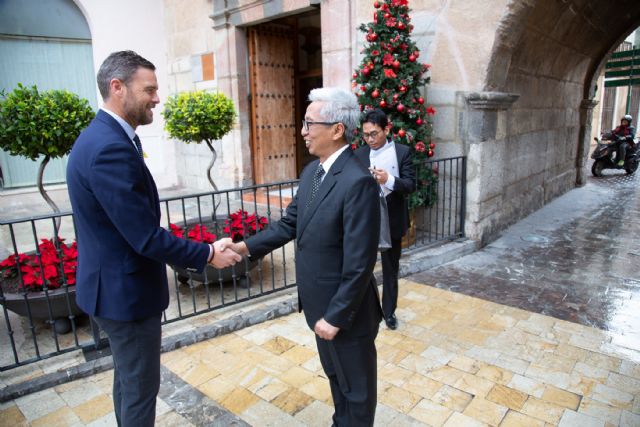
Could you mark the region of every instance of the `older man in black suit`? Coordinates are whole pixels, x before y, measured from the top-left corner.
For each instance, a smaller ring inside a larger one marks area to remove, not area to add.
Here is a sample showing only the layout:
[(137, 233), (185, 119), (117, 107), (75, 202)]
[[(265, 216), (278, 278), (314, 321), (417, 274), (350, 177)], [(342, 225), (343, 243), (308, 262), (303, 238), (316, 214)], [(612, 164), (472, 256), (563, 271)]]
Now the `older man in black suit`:
[(348, 145), (359, 120), (359, 107), (354, 94), (337, 88), (322, 88), (311, 91), (302, 129), (302, 135), (311, 154), (319, 157), (319, 161), (313, 161), (302, 172), (298, 191), (282, 219), (264, 231), (231, 247), (237, 252), (255, 257), (261, 256), (296, 238), (296, 274), (300, 307), (310, 328), (315, 332), (321, 363), (329, 379), (335, 410), (333, 421), (335, 426), (373, 426), (376, 404), (376, 349), (374, 344), (382, 314), (373, 273), (377, 252), (380, 216), (377, 185), (369, 172), (355, 156)]
[(388, 210), (392, 247), (381, 254), (383, 277), (383, 287), (382, 306), (387, 327), (393, 330), (397, 329), (397, 319), (394, 313), (397, 307), (399, 262), (401, 254), (401, 239), (408, 229), (409, 221), (408, 204), (406, 196), (415, 190), (415, 175), (409, 146), (395, 143), (388, 138), (389, 134), (388, 120), (386, 115), (381, 109), (374, 109), (366, 113), (363, 123), (363, 137), (367, 145), (356, 150), (355, 154), (371, 172), (385, 194)]

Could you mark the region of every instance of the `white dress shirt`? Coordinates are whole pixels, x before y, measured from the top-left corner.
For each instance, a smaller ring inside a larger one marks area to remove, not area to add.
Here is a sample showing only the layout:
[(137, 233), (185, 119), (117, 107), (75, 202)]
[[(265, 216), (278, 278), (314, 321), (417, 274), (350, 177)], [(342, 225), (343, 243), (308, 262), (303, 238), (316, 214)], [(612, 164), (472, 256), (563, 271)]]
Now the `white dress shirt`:
[(385, 144), (377, 150), (371, 150), (369, 157), (371, 166), (379, 169), (383, 169), (387, 172), (388, 176), (386, 183), (380, 185), (381, 188), (385, 195), (385, 196), (389, 194), (393, 191), (396, 177), (399, 177), (399, 169), (396, 151), (394, 142), (387, 140)]

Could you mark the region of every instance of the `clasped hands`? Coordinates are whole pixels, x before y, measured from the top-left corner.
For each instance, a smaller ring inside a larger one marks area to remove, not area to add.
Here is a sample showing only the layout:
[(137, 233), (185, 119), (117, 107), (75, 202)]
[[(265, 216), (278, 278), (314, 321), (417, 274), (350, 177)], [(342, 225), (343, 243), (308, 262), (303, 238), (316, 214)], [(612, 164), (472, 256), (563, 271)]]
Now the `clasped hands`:
[(220, 269), (234, 265), (242, 260), (243, 255), (248, 255), (248, 251), (245, 242), (240, 242), (234, 243), (231, 238), (226, 237), (213, 243), (214, 254), (209, 264), (216, 268)]

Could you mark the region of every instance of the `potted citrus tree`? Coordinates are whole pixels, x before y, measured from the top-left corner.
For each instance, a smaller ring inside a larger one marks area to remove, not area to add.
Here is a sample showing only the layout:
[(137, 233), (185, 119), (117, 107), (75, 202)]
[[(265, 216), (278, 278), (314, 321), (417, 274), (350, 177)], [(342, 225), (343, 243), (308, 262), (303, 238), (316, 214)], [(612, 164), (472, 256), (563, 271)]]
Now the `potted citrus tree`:
[(170, 97), (165, 104), (162, 114), (165, 120), (165, 128), (170, 137), (177, 139), (187, 144), (205, 142), (212, 153), (212, 157), (207, 169), (207, 177), (210, 184), (215, 191), (219, 190), (211, 177), (211, 170), (218, 156), (212, 142), (220, 139), (231, 131), (235, 122), (236, 112), (232, 101), (222, 93), (214, 93), (202, 91), (184, 92)]
[[(45, 168), (51, 159), (62, 157), (68, 153), (79, 134), (89, 123), (95, 115), (87, 100), (65, 90), (39, 91), (36, 86), (26, 87), (20, 84), (10, 93), (0, 93), (0, 147), (13, 155), (24, 156), (32, 160), (41, 159), (36, 182), (39, 192), (54, 212), (58, 213), (59, 209), (44, 189), (43, 180)], [(39, 319), (50, 319), (59, 333), (69, 332), (71, 325), (68, 318), (81, 313), (75, 303), (75, 272), (77, 252), (75, 244), (67, 245), (57, 235), (60, 228), (60, 218), (56, 217), (54, 239), (42, 239), (34, 252), (15, 253), (0, 262), (0, 301), (6, 308), (19, 314)]]
[(51, 159), (63, 157), (68, 154), (81, 131), (88, 125), (95, 115), (87, 100), (65, 90), (53, 90), (40, 92), (36, 86), (28, 87), (19, 84), (10, 94), (0, 93), (0, 147), (12, 155), (26, 157), (34, 161), (41, 158), (37, 178), (37, 186), (41, 195), (54, 212), (58, 213), (59, 209), (46, 192), (43, 185), (43, 179), (45, 168)]

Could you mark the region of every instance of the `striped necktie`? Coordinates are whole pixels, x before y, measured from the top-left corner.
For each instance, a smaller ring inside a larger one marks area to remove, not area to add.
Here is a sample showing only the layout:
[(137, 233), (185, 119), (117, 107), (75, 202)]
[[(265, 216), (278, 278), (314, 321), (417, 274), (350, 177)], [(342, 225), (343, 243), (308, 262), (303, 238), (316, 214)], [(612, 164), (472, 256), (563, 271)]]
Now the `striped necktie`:
[(134, 142), (138, 152), (139, 156), (144, 163), (143, 149), (142, 148), (141, 142), (137, 134), (136, 134), (133, 139)]

